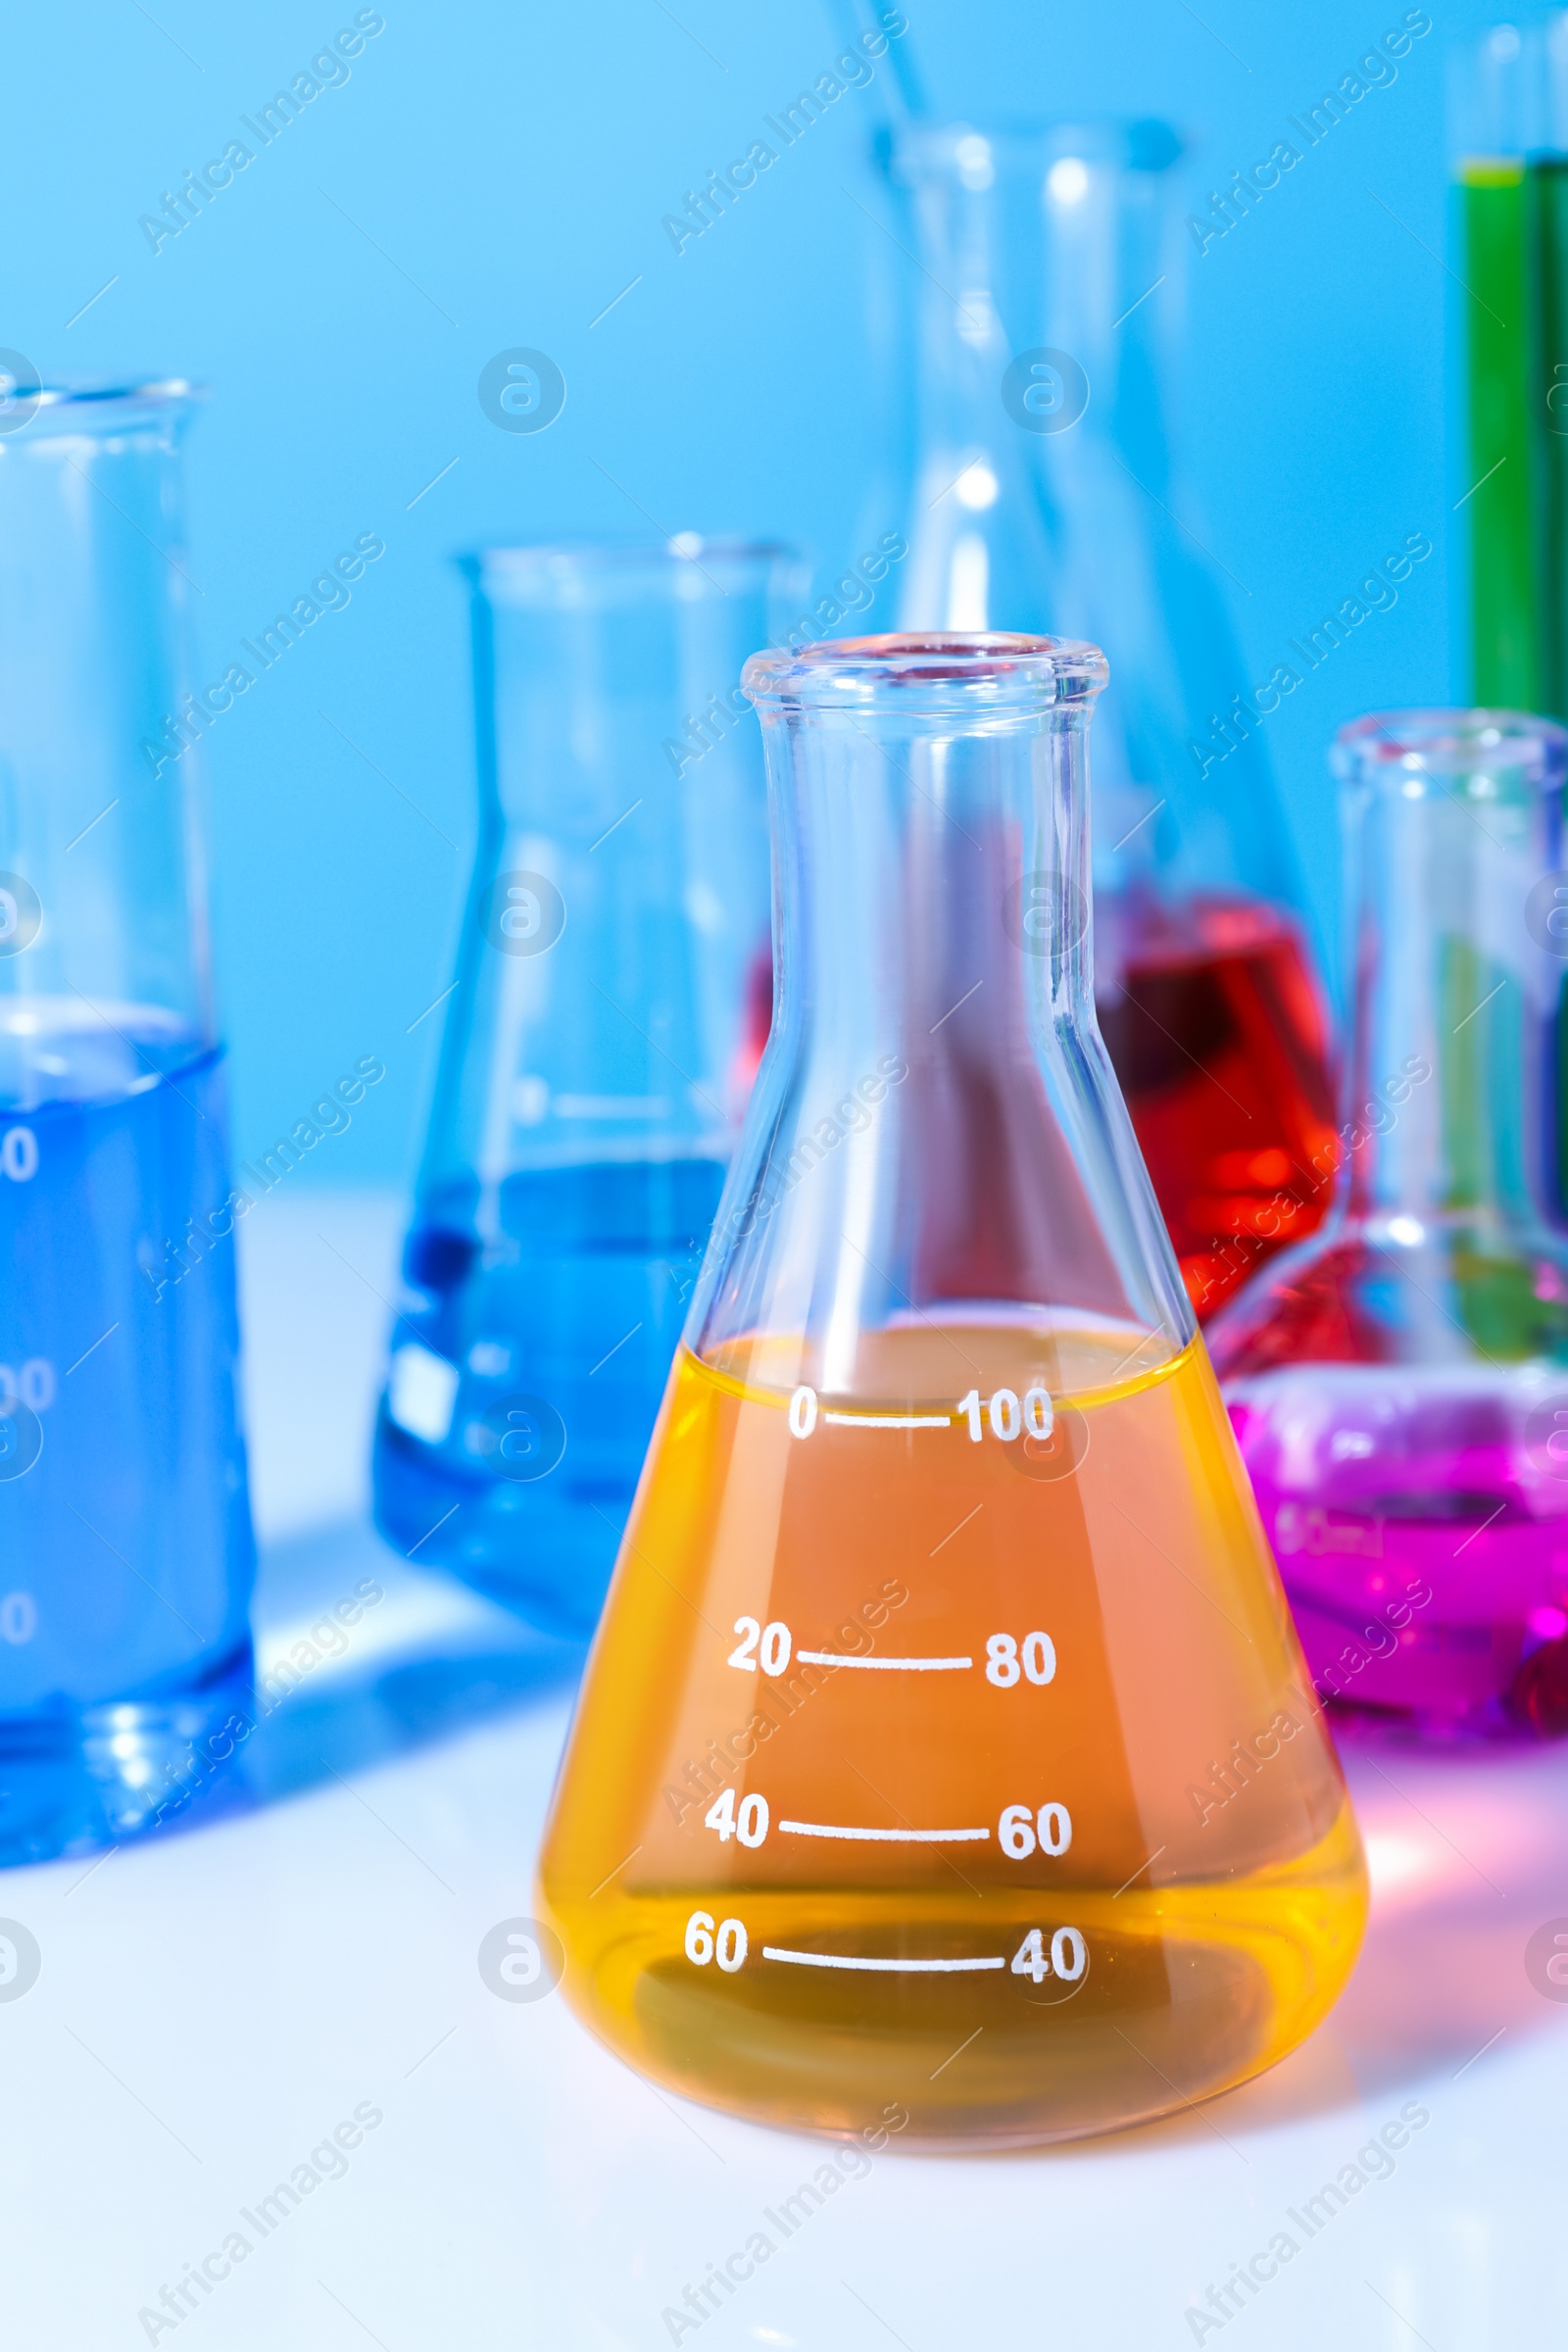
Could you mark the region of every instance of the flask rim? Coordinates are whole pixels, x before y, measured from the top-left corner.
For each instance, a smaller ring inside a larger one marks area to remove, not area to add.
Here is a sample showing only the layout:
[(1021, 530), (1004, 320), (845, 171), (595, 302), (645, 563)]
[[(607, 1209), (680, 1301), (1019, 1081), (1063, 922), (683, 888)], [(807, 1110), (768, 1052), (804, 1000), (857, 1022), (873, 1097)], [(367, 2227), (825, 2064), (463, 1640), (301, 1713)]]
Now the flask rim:
[[(15, 444), (86, 434), (112, 434), (142, 418), (169, 418), (177, 430), (192, 405), (208, 397), (208, 387), (180, 376), (139, 380), (43, 378), (20, 353), (0, 354), (6, 368), (7, 404), (0, 420), (0, 433)], [(21, 360), (26, 372), (21, 372), (13, 364)]]
[(494, 580), (564, 579), (575, 575), (678, 570), (693, 581), (700, 580), (704, 564), (759, 567), (802, 562), (801, 550), (786, 541), (704, 535), (687, 530), (661, 540), (614, 535), (529, 539), (496, 543), (462, 552), (455, 559), (458, 567), (471, 583), (482, 586)]
[(1175, 124), (1159, 117), (990, 117), (981, 115), (945, 121), (913, 120), (891, 125), (881, 135), (886, 168), (898, 184), (949, 176), (981, 192), (999, 172), (1015, 174), (1045, 171), (1057, 162), (1071, 160), (1157, 176), (1170, 171), (1190, 150), (1192, 143)]
[(1102, 651), (1088, 641), (1005, 632), (895, 632), (754, 654), (743, 667), (741, 688), (758, 708), (808, 709), (826, 715), (859, 710), (874, 700), (905, 712), (1037, 712), (1065, 704), (1089, 704), (1106, 682), (1109, 668)]
[(1334, 773), (1342, 780), (1374, 783), (1424, 772), (1439, 776), (1489, 767), (1534, 768), (1544, 788), (1559, 787), (1568, 773), (1568, 728), (1546, 716), (1503, 708), (1433, 706), (1370, 712), (1339, 728), (1329, 756)]

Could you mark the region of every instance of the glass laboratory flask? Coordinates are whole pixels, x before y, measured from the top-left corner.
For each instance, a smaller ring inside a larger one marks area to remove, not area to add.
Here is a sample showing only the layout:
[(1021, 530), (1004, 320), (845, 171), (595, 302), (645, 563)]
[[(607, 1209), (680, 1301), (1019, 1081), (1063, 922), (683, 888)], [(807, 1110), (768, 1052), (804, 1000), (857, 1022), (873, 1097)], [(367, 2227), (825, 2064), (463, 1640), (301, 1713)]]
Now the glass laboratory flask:
[(235, 675), (195, 694), (185, 655), (179, 455), (189, 388), (156, 384), (105, 391), (11, 389), (0, 428), (0, 1860), (33, 1859), (144, 1829), (183, 1798), (196, 1742), (245, 1703), (252, 1666), (247, 1613), (255, 1560), (235, 1388), (237, 1333), (222, 1064), (210, 997), (198, 771), (201, 730), (243, 690)]
[(1273, 1250), (1313, 1228), (1326, 1200), (1309, 1170), (1333, 1124), (1327, 1026), (1260, 720), (1282, 699), (1279, 681), (1250, 693), (1219, 584), (1177, 516), (1188, 503), (1172, 469), (1163, 395), (1187, 240), (1169, 201), (1181, 142), (1167, 123), (1144, 122), (1000, 129), (915, 122), (892, 133), (888, 168), (909, 211), (918, 270), (906, 273), (917, 315), (907, 372), (916, 413), (899, 618), (902, 628), (1041, 630), (1093, 639), (1107, 651), (1111, 680), (1097, 718), (1094, 851), (1098, 1016), (1191, 1297), (1205, 1317)]
[(1371, 715), (1341, 731), (1334, 759), (1343, 786), (1352, 913), (1354, 1015), (1341, 1164), (1332, 1213), (1319, 1234), (1267, 1268), (1211, 1328), (1212, 1351), (1320, 1695), (1355, 1708), (1396, 1710), (1434, 1727), (1568, 1729), (1568, 1248), (1545, 1216), (1560, 1209), (1565, 936), (1562, 812), (1568, 735), (1551, 721), (1479, 710)]
[(1091, 1009), (1085, 729), (1105, 663), (1093, 646), (1001, 635), (869, 638), (753, 658), (744, 676), (763, 723), (773, 807), (780, 1003), (590, 1662), (541, 1857), (539, 1900), (566, 1950), (566, 1993), (599, 2036), (652, 2078), (701, 2101), (790, 2127), (852, 2130), (902, 2100), (913, 2141), (973, 2147), (1072, 2137), (1154, 2116), (1242, 2081), (1286, 2053), (1329, 2008), (1357, 1951), (1366, 1895), (1359, 1840), (1233, 1440)]
[(505, 547), (471, 558), (481, 831), (430, 1120), (375, 1446), (376, 1522), (398, 1547), (450, 1568), (553, 1633), (583, 1638), (596, 1620), (770, 1016), (770, 913), (761, 752), (738, 680), (746, 653), (768, 634), (769, 604), (799, 586), (799, 565), (786, 550), (679, 538), (666, 544)]

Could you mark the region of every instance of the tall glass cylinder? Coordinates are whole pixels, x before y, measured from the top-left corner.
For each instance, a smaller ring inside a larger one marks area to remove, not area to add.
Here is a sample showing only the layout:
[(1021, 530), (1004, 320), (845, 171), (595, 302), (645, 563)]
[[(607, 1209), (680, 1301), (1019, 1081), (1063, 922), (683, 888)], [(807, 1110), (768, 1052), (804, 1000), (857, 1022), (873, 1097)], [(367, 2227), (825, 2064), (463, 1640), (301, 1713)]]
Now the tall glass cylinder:
[(1462, 389), (1456, 508), (1468, 554), (1469, 691), (1477, 704), (1543, 710), (1568, 718), (1568, 10), (1530, 24), (1496, 24), (1455, 55), (1450, 112), (1453, 153), (1455, 311)]
[(1266, 747), (1266, 720), (1290, 688), (1279, 674), (1250, 691), (1216, 576), (1182, 517), (1188, 502), (1172, 468), (1165, 399), (1169, 348), (1182, 295), (1181, 228), (1170, 199), (1180, 141), (1164, 123), (1066, 123), (1020, 128), (916, 123), (893, 135), (889, 171), (907, 203), (918, 270), (910, 273), (915, 431), (900, 622), (906, 628), (1042, 630), (1094, 639), (1109, 656), (1095, 780), (1096, 989), (1101, 1022), (1193, 1300), (1207, 1315), (1283, 1241), (1310, 1230), (1324, 1204), (1306, 1171), (1332, 1127), (1326, 1029)]
[(664, 546), (537, 546), (486, 551), (465, 564), (472, 592), (481, 833), (454, 983), (376, 1446), (376, 1510), (383, 1533), (418, 1557), (448, 1565), (555, 1632), (583, 1635), (594, 1625), (771, 1012), (770, 905), (760, 743), (738, 682), (743, 662), (802, 576), (787, 550), (679, 538)]
[(1334, 1211), (1320, 1234), (1268, 1268), (1211, 1328), (1211, 1348), (1321, 1695), (1352, 1707), (1402, 1711), (1438, 1726), (1568, 1728), (1568, 1248), (1558, 1231), (1564, 935), (1563, 803), (1568, 735), (1552, 722), (1504, 712), (1431, 710), (1370, 716), (1342, 731), (1336, 753), (1347, 821), (1354, 1018)]
[(104, 392), (42, 391), (13, 400), (0, 420), (0, 1859), (26, 1858), (140, 1829), (182, 1795), (194, 1741), (242, 1698), (251, 1667), (247, 1610), (254, 1561), (234, 1379), (237, 1345), (231, 1229), (249, 1200), (229, 1191), (221, 1054), (211, 1004), (198, 765), (200, 732), (244, 687), (234, 675), (195, 697), (184, 648), (189, 566), (183, 540), (178, 458), (188, 388), (156, 384)]

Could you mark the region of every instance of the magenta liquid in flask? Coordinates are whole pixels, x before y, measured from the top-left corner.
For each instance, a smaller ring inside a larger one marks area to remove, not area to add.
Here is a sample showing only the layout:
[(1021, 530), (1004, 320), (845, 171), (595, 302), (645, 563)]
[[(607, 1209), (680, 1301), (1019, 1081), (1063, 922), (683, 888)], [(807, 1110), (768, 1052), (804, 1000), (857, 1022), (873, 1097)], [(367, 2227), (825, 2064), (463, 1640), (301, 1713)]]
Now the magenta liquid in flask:
[(1209, 1343), (1319, 1694), (1348, 1708), (1396, 1712), (1432, 1729), (1568, 1731), (1568, 1248), (1560, 1229), (1564, 995), (1568, 972), (1568, 874), (1563, 874), (1562, 805), (1568, 736), (1549, 720), (1487, 710), (1429, 710), (1367, 717), (1341, 731), (1334, 754), (1346, 825), (1353, 1010), (1334, 1206), (1320, 1233), (1269, 1265), (1213, 1325)]

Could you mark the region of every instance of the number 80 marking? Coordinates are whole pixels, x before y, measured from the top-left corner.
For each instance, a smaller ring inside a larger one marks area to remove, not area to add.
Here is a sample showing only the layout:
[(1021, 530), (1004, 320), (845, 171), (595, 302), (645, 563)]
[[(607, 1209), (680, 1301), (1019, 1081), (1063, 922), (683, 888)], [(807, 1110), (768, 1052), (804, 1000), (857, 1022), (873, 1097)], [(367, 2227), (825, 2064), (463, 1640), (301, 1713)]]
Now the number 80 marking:
[(1031, 1684), (1042, 1687), (1051, 1683), (1056, 1674), (1056, 1653), (1053, 1640), (1041, 1631), (1026, 1634), (1021, 1643), (1008, 1633), (994, 1634), (987, 1639), (986, 1678), (999, 1688), (1010, 1688), (1019, 1682), (1021, 1673)]

